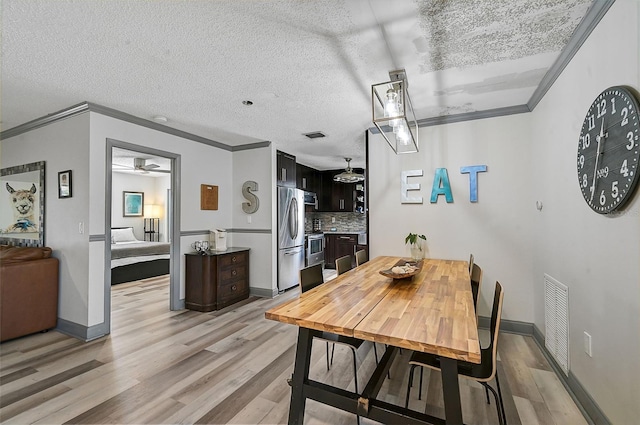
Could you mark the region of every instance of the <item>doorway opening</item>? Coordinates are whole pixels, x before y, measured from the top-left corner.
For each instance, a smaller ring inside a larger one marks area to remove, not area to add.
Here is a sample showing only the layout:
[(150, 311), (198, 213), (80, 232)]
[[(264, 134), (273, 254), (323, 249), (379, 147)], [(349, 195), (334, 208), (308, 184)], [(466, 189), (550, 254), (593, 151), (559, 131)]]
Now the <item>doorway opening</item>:
[[(121, 297), (125, 296), (132, 300), (131, 295), (153, 290), (153, 294), (164, 294), (165, 298), (155, 301), (167, 305), (169, 311), (183, 308), (180, 298), (178, 253), (179, 249), (179, 199), (176, 189), (179, 173), (180, 155), (138, 145), (107, 139), (107, 173), (105, 209), (106, 232), (105, 245), (105, 321), (110, 332), (112, 307), (119, 309), (128, 304)], [(145, 306), (144, 298), (137, 300), (140, 306)], [(120, 298), (112, 300), (112, 292)]]

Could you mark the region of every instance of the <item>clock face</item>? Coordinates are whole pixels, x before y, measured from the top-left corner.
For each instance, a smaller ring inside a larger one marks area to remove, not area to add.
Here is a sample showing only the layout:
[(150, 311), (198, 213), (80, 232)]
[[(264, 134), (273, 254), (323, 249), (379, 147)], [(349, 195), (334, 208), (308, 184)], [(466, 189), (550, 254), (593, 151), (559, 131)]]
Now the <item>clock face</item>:
[(639, 144), (639, 128), (638, 101), (630, 91), (623, 87), (612, 87), (603, 91), (595, 100), (590, 107), (583, 122), (579, 139), (577, 155), (577, 170), (580, 189), (587, 204), (597, 213), (605, 214), (613, 211), (622, 206), (631, 196), (638, 180)]

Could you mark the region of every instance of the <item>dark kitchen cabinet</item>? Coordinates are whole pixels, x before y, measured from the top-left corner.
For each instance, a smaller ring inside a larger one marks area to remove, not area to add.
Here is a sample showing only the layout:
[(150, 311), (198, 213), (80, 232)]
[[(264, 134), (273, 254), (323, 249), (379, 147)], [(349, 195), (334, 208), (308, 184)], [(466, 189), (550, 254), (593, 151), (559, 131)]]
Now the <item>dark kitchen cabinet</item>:
[(305, 191), (317, 193), (318, 190), (316, 181), (317, 177), (318, 171), (310, 167), (306, 166), (302, 164), (296, 164), (296, 179), (297, 183), (296, 186), (297, 188)]
[(355, 197), (354, 188), (355, 185), (352, 183), (346, 183), (334, 182), (332, 189), (332, 211), (337, 212), (354, 212), (354, 201)]
[(327, 212), (353, 212), (355, 209), (354, 199), (355, 201), (355, 184), (335, 182), (332, 178), (344, 170), (329, 170), (320, 173), (321, 188), (317, 191), (319, 204), (318, 211)]
[(296, 157), (281, 151), (277, 151), (277, 185), (280, 186), (291, 187), (296, 188)]
[(357, 235), (337, 233), (333, 234), (325, 234), (325, 268), (335, 269), (335, 261), (336, 259), (347, 255), (351, 257), (352, 268), (356, 266), (355, 257), (355, 253), (358, 239)]
[(325, 264), (325, 268), (335, 269), (335, 262), (336, 256), (335, 252), (336, 236), (338, 235), (332, 234), (325, 234), (325, 245), (324, 252)]
[(351, 261), (352, 267), (356, 267), (355, 256), (356, 249), (357, 243), (357, 235), (338, 234), (336, 240), (335, 251), (336, 259), (345, 256), (351, 256)]

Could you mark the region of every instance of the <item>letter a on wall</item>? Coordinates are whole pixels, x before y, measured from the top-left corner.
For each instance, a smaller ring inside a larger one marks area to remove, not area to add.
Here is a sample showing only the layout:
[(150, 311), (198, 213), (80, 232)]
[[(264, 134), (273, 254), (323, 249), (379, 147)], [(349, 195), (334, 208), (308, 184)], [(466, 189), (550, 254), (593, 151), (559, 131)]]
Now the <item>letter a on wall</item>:
[(440, 195), (444, 195), (447, 203), (453, 203), (453, 198), (451, 190), (451, 187), (446, 168), (436, 168), (435, 173), (434, 180), (431, 195), (430, 203), (437, 203), (438, 197)]

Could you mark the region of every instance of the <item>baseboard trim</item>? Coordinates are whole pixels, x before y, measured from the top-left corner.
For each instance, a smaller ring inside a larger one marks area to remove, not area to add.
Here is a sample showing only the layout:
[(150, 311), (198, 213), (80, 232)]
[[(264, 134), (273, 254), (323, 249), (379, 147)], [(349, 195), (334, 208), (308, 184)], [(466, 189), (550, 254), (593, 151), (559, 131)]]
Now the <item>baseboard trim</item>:
[(250, 296), (255, 296), (265, 298), (273, 298), (278, 295), (278, 293), (277, 289), (269, 289), (253, 287), (250, 287)]
[(64, 319), (58, 318), (57, 325), (55, 329), (61, 333), (78, 339), (87, 342), (99, 338), (108, 334), (108, 329), (105, 322), (103, 323), (89, 327), (72, 322)]

